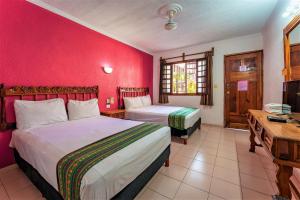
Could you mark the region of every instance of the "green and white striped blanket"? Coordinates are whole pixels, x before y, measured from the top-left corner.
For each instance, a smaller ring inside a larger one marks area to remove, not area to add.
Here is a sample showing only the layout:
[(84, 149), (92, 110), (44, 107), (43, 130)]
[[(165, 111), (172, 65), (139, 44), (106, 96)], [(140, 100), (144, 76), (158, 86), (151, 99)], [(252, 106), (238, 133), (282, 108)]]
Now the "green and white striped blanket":
[(134, 142), (146, 136), (163, 127), (163, 125), (154, 124), (150, 123), (144, 123), (137, 126), (131, 128), (110, 136), (88, 145), (68, 154), (61, 159), (59, 161), (57, 165), (57, 176), (59, 192), (65, 200), (80, 200), (80, 188), (82, 179), (86, 172), (91, 168), (102, 160), (133, 143)]
[(184, 127), (186, 116), (195, 111), (198, 108), (183, 108), (179, 110), (173, 112), (168, 115), (168, 122), (169, 126), (183, 131)]

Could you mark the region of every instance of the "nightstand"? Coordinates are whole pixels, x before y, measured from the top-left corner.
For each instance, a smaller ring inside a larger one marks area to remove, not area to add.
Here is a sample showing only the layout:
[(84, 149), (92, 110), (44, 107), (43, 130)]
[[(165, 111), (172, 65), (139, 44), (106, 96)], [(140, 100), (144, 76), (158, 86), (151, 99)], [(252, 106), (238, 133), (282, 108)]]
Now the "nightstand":
[(101, 115), (103, 115), (109, 117), (124, 119), (125, 117), (125, 110), (123, 109), (115, 109), (117, 110), (113, 110), (101, 111)]

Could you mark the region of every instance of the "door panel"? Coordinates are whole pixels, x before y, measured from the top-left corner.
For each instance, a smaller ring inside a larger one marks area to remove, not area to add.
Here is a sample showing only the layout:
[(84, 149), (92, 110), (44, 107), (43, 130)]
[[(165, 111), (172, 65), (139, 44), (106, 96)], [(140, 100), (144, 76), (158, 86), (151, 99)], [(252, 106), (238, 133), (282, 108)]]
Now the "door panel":
[(248, 109), (262, 109), (262, 51), (258, 51), (254, 52), (244, 53), (228, 56), (225, 56), (225, 68), (224, 72), (225, 88), (224, 94), (225, 96), (224, 111), (225, 123), (225, 127), (237, 128), (241, 128), (243, 129), (248, 128), (247, 117)]
[(237, 86), (236, 82), (232, 82), (231, 81), (229, 90), (231, 95), (230, 96), (230, 100), (231, 104), (229, 105), (230, 109), (230, 111), (229, 111), (231, 114), (238, 113), (237, 106)]
[(290, 60), (292, 75), (292, 80), (299, 80), (300, 78), (300, 44), (298, 43), (296, 44), (291, 45), (290, 50)]

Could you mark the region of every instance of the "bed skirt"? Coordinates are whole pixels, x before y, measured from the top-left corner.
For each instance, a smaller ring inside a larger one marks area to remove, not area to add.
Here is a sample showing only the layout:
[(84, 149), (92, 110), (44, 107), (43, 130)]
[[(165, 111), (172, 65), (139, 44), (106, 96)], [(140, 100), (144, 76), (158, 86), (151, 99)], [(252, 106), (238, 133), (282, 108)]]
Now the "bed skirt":
[(184, 139), (184, 143), (185, 145), (187, 143), (187, 139), (198, 127), (200, 130), (201, 126), (201, 118), (199, 118), (192, 127), (191, 127), (187, 129), (181, 130), (174, 128), (171, 127), (171, 135), (183, 138)]
[[(145, 169), (142, 173), (121, 191), (112, 198), (116, 200), (126, 200), (133, 199), (143, 188), (154, 175), (160, 168), (169, 158), (170, 152), (170, 144), (149, 167)], [(27, 176), (32, 182), (39, 190), (47, 200), (63, 200), (62, 196), (61, 196), (57, 190), (52, 187), (39, 173), (36, 169), (31, 166), (28, 162), (21, 158), (19, 154), (15, 148), (14, 153), (15, 160), (18, 165)]]

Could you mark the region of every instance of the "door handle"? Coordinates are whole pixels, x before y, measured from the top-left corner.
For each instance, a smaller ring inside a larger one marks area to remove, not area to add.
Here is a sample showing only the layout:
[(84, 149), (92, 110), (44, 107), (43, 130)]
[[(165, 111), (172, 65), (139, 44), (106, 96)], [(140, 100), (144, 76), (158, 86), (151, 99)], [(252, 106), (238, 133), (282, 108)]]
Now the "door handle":
[(226, 91), (226, 94), (229, 95), (230, 93), (230, 91)]

